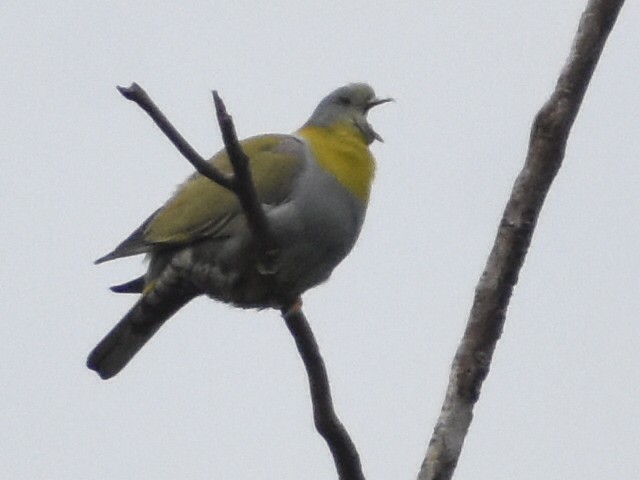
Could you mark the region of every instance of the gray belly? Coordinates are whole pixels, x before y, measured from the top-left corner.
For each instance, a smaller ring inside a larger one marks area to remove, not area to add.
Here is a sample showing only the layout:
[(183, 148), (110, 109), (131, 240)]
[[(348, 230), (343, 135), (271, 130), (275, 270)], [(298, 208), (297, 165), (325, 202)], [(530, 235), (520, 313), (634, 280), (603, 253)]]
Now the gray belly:
[(272, 208), (267, 207), (269, 222), (279, 247), (266, 261), (257, 257), (255, 245), (247, 232), (232, 237), (206, 240), (190, 246), (174, 254), (171, 260), (172, 267), (199, 290), (212, 298), (244, 308), (281, 307), (283, 303), (290, 303), (307, 290), (327, 280), (334, 269), (351, 250), (359, 234), (365, 213), (365, 206), (357, 199), (340, 187), (336, 180), (326, 172), (310, 170), (319, 168), (314, 164), (299, 180), (298, 194), (283, 204)]

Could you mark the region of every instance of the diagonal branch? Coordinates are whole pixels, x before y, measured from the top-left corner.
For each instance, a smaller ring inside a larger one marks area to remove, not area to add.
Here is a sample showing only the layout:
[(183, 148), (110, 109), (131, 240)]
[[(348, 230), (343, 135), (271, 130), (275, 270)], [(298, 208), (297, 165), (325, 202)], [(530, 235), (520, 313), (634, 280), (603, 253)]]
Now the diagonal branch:
[(269, 253), (276, 247), (264, 210), (260, 205), (249, 165), (249, 159), (240, 146), (232, 119), (217, 91), (213, 91), (214, 104), (225, 147), (234, 171), (234, 176), (231, 183), (232, 189), (239, 199), (251, 230), (257, 241), (258, 246), (262, 249), (262, 256)]
[(554, 92), (538, 113), (533, 123), (528, 151), (524, 167), (517, 178), (502, 218), (494, 245), (478, 284), (466, 329), (453, 361), (446, 396), (417, 480), (444, 480), (452, 478), (473, 414), (473, 407), (479, 397), (482, 384), (488, 373), (494, 349), (503, 329), (507, 307), (528, 249), (542, 205), (563, 160), (567, 139), (608, 35), (612, 29), (624, 0), (590, 0), (582, 16), (570, 54), (561, 72)]
[(233, 182), (232, 178), (219, 171), (197, 153), (192, 147), (169, 121), (151, 99), (143, 88), (134, 82), (128, 87), (117, 86), (118, 91), (127, 99), (134, 102), (146, 112), (161, 130), (180, 152), (194, 167), (199, 173), (225, 188), (234, 192)]
[(286, 324), (296, 343), (297, 348), (303, 360), (307, 373), (313, 407), (314, 422), (317, 430), (327, 443), (332, 454), (340, 480), (365, 480), (358, 453), (347, 431), (338, 418), (334, 410), (326, 369), (311, 328), (298, 304), (282, 314)]

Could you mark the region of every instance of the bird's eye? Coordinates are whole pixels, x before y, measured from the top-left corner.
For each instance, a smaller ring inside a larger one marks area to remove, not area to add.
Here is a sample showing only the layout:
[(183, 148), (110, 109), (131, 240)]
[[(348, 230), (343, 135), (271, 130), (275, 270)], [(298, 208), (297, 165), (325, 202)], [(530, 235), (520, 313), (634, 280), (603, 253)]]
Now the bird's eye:
[(351, 105), (351, 101), (349, 97), (345, 96), (340, 96), (338, 99), (340, 105), (347, 106)]

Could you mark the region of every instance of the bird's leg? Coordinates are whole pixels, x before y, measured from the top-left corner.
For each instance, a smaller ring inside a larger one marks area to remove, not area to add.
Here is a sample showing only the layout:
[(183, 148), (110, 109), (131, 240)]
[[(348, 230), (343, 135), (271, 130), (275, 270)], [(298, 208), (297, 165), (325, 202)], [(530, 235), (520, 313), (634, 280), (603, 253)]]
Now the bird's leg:
[(281, 312), (283, 317), (287, 317), (301, 312), (302, 308), (302, 300), (300, 296), (287, 306), (281, 308)]

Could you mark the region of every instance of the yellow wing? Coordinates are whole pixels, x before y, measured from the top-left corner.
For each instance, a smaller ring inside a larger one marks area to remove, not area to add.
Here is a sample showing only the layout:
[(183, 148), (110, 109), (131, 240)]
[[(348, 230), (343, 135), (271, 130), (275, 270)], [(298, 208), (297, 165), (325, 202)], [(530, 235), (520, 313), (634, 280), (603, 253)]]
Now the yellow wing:
[[(243, 210), (234, 194), (197, 173), (189, 178), (164, 205), (152, 215), (111, 253), (99, 259), (96, 263), (150, 251), (155, 246), (168, 246), (189, 243), (204, 237), (214, 237), (230, 235), (239, 224), (238, 220)], [(259, 200), (262, 204), (275, 205), (282, 203), (290, 196), (296, 178), (304, 166), (306, 147), (300, 139), (290, 135), (272, 135), (255, 136), (241, 142), (242, 148), (249, 158), (254, 183)], [(222, 150), (212, 157), (211, 163), (225, 173), (231, 173), (232, 169), (226, 151)]]

